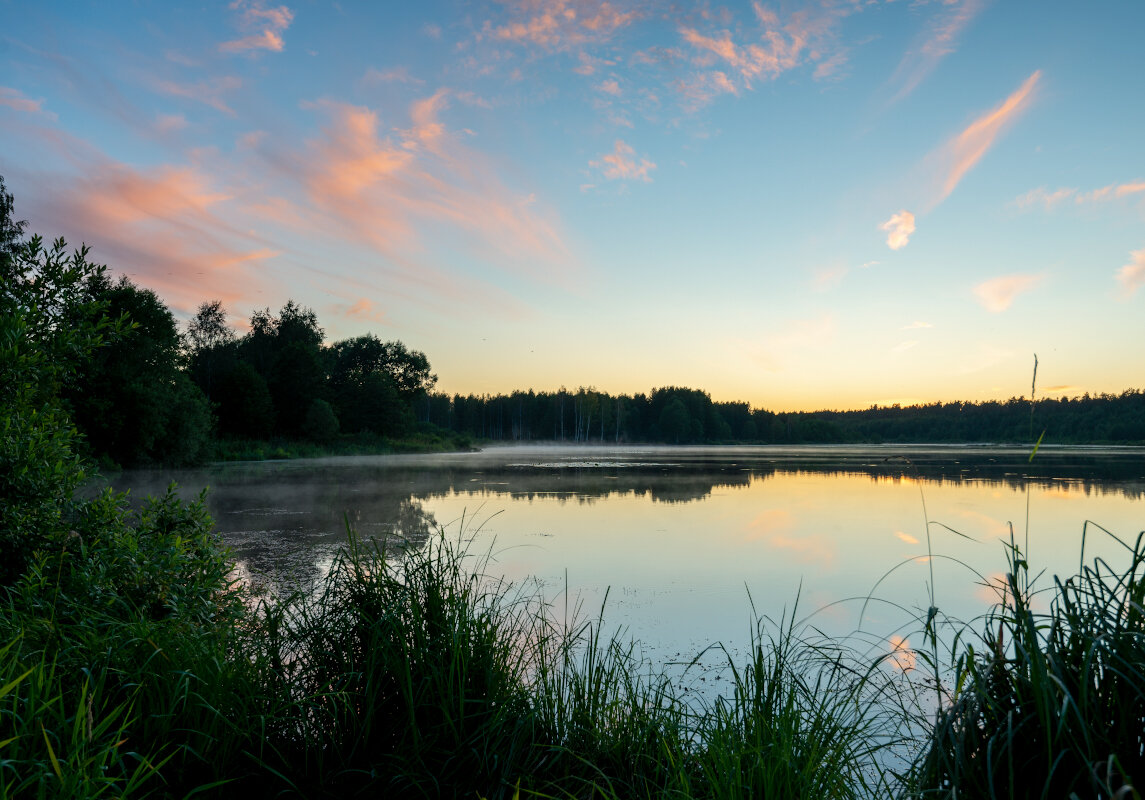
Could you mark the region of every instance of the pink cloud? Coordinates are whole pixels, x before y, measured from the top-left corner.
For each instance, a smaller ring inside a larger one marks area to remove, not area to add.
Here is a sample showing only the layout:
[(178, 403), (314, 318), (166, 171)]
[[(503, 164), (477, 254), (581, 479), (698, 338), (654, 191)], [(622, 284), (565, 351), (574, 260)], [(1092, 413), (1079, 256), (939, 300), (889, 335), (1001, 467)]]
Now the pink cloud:
[(1123, 266), (1118, 270), (1117, 279), (1127, 297), (1135, 293), (1138, 288), (1145, 284), (1145, 249), (1130, 252), (1130, 263)]
[(772, 78), (797, 65), (803, 44), (802, 39), (794, 38), (789, 41), (776, 31), (770, 31), (766, 34), (765, 45), (750, 44), (740, 47), (732, 41), (729, 32), (725, 31), (715, 37), (706, 36), (690, 28), (681, 28), (680, 32), (685, 41), (698, 50), (707, 51), (724, 61), (740, 76), (746, 88), (751, 88), (751, 82), (761, 76)]
[(406, 66), (400, 66), (384, 70), (380, 70), (370, 67), (362, 78), (367, 83), (401, 83), (424, 84), (423, 80), (413, 77)]
[(590, 41), (604, 40), (637, 18), (636, 12), (630, 11), (622, 12), (606, 0), (502, 0), (502, 4), (508, 9), (511, 19), (498, 26), (487, 20), (480, 36), (497, 41), (529, 44), (552, 50), (578, 46)]
[(376, 308), (375, 304), (367, 298), (363, 297), (348, 305), (343, 304), (333, 306), (333, 310), (338, 314), (352, 320), (360, 320), (378, 323), (384, 323), (385, 315), (383, 311)]
[(634, 157), (635, 151), (631, 146), (619, 139), (615, 141), (614, 152), (601, 156), (600, 160), (589, 162), (591, 166), (599, 168), (607, 179), (636, 180), (651, 182), (649, 171), (656, 169), (656, 164), (643, 157), (639, 161)]
[(888, 640), (891, 664), (900, 671), (905, 673), (915, 669), (917, 664), (917, 655), (911, 646), (909, 640), (899, 635), (892, 635)]
[(619, 97), (622, 93), (621, 89), (617, 80), (612, 79), (604, 81), (595, 87), (602, 92), (617, 97)]
[(502, 183), (486, 156), (465, 146), (437, 116), (447, 107), (450, 92), (443, 89), (412, 104), (410, 112), (411, 127), (400, 130), (398, 140), (381, 135), (377, 113), (367, 108), (324, 100), (307, 106), (325, 112), (329, 120), (321, 137), (308, 143), (308, 151), (293, 162), (292, 174), (303, 182), (313, 210), (360, 241), (400, 262), (406, 255), (424, 248), (423, 229), (439, 224), (465, 233), (497, 263), (507, 266), (529, 264), (531, 268), (567, 263), (567, 252), (553, 223), (537, 212), (529, 195), (517, 195)]
[(1076, 203), (1097, 202), (1118, 199), (1145, 192), (1145, 181), (1135, 181), (1130, 183), (1120, 184), (1113, 184), (1078, 195), (1076, 199)]
[(85, 172), (68, 181), (48, 180), (36, 212), (36, 226), (65, 235), (73, 243), (85, 242), (92, 246), (95, 259), (157, 291), (177, 310), (190, 311), (205, 299), (219, 298), (229, 303), (248, 298), (263, 285), (256, 267), (279, 253), (258, 238), (232, 224), (221, 209), (232, 197), (214, 187), (207, 176), (191, 168), (166, 166), (145, 171), (104, 158), (85, 167)]
[(1041, 188), (1030, 191), (1015, 199), (1014, 204), (1020, 208), (1024, 208), (1034, 205), (1042, 205), (1048, 210), (1054, 207), (1075, 194), (1077, 190), (1073, 188), (1061, 188), (1051, 191)]
[(155, 130), (161, 134), (168, 134), (176, 131), (185, 129), (188, 124), (186, 118), (183, 114), (157, 114), (155, 124)]
[(1042, 281), (1042, 276), (1036, 275), (1012, 275), (992, 279), (979, 284), (973, 290), (978, 301), (986, 310), (996, 313), (1001, 312), (1009, 308), (1018, 295), (1029, 290)]
[(27, 97), (18, 89), (7, 87), (0, 87), (0, 106), (6, 106), (18, 111), (36, 114), (43, 114), (53, 119), (57, 118), (56, 114), (43, 111), (43, 100), (33, 100)]
[(1106, 202), (1145, 193), (1145, 181), (1134, 181), (1121, 184), (1112, 184), (1096, 189), (1084, 192), (1074, 187), (1065, 187), (1052, 191), (1042, 188), (1034, 189), (1015, 199), (1014, 203), (1021, 209), (1032, 205), (1043, 205), (1046, 210), (1051, 210), (1066, 200), (1072, 197), (1077, 205)]
[(193, 84), (182, 84), (172, 81), (158, 81), (154, 87), (163, 94), (187, 98), (204, 104), (228, 115), (234, 116), (235, 112), (223, 101), (222, 95), (226, 92), (235, 90), (242, 87), (242, 81), (238, 78), (230, 75)]
[(229, 5), (230, 10), (240, 10), (239, 29), (255, 31), (246, 36), (219, 44), (219, 51), (231, 53), (258, 50), (267, 50), (280, 53), (284, 48), (284, 41), (281, 34), (289, 27), (293, 20), (293, 12), (285, 6), (267, 8), (261, 0), (235, 0)]
[(894, 103), (904, 98), (916, 89), (947, 55), (956, 51), (959, 37), (983, 8), (982, 0), (956, 0), (945, 4), (932, 20), (925, 33), (903, 57), (890, 80), (891, 85), (899, 86), (890, 102)]
[(914, 216), (910, 211), (903, 210), (893, 215), (889, 220), (879, 226), (881, 230), (886, 231), (888, 235), (886, 241), (891, 250), (900, 250), (909, 243), (909, 239), (916, 229)]
[(940, 154), (940, 162), (945, 173), (937, 203), (948, 197), (967, 172), (985, 155), (1001, 132), (1028, 107), (1041, 74), (1040, 70), (1034, 72), (1022, 85), (998, 106), (977, 119), (944, 146)]
[[(757, 79), (774, 79), (788, 71), (805, 64), (816, 63), (813, 77), (818, 80), (832, 76), (843, 68), (847, 60), (847, 51), (836, 43), (836, 28), (841, 20), (856, 10), (856, 6), (826, 3), (799, 9), (788, 14), (784, 22), (775, 12), (756, 2), (753, 9), (761, 30), (754, 40), (743, 38), (738, 43), (728, 29), (706, 34), (690, 26), (680, 26), (679, 32), (684, 41), (694, 49), (693, 64), (704, 69), (720, 64), (728, 70), (712, 72), (677, 82), (676, 86), (690, 99), (693, 110), (722, 93), (738, 94), (740, 88), (750, 90)], [(722, 15), (700, 15), (708, 18)]]
[(726, 94), (739, 95), (739, 89), (723, 71), (711, 71), (697, 74), (689, 80), (679, 80), (673, 86), (686, 100), (685, 107), (690, 111), (695, 111), (705, 106), (721, 95)]

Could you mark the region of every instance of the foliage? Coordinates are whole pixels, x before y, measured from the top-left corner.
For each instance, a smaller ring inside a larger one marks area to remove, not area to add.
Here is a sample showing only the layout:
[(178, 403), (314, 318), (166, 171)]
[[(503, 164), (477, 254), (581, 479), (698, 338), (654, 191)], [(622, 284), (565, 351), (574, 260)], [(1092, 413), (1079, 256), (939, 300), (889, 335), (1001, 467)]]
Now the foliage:
[(83, 362), (78, 378), (64, 393), (78, 428), (83, 432), (92, 451), (121, 465), (135, 465), (154, 462), (184, 464), (200, 461), (212, 423), (206, 399), (180, 368), (181, 339), (172, 314), (153, 291), (140, 288), (124, 277), (113, 283), (102, 273), (89, 279), (89, 293), (107, 307), (109, 314), (131, 319), (131, 330), (99, 349)]
[(233, 360), (226, 363), (220, 372), (217, 383), (219, 400), (217, 406), (218, 432), (224, 436), (244, 436), (267, 439), (272, 433), (274, 428), (274, 404), (264, 378), (246, 361)]
[(62, 388), (72, 383), (83, 360), (106, 339), (120, 336), (127, 326), (126, 319), (108, 320), (104, 303), (87, 292), (89, 279), (103, 274), (104, 267), (88, 262), (86, 247), (69, 253), (62, 238), (46, 249), (38, 236), (18, 245), (4, 263), (5, 274), (0, 293), (0, 535), (0, 586), (6, 586), (20, 574), (34, 551), (65, 534), (72, 505), (71, 494), (87, 475), (77, 452), (78, 436), (58, 398)]
[(180, 794), (224, 774), (241, 775), (243, 738), (233, 734), (259, 697), (250, 663), (234, 655), (243, 649), (245, 607), (228, 582), (230, 566), (200, 502), (184, 505), (170, 489), (165, 497), (148, 501), (137, 514), (129, 514), (125, 497), (108, 492), (81, 507), (75, 529), (55, 548), (41, 552), (10, 590), (4, 615), (0, 615), (0, 641), (6, 642), (0, 663), (0, 683), (12, 688), (0, 702), (0, 729), (8, 732), (0, 772), (0, 796), (75, 796), (120, 795), (161, 784)]
[(315, 399), (311, 405), (303, 424), (302, 429), (305, 436), (313, 441), (322, 442), (330, 441), (338, 434), (339, 426), (338, 419), (329, 403), (321, 399)]
[[(187, 336), (189, 343), (189, 372), (210, 403), (216, 396), (215, 374), (220, 362), (226, 363), (234, 360), (233, 345), (235, 338), (234, 331), (226, 324), (226, 312), (219, 300), (201, 303), (195, 316), (188, 325)], [(226, 392), (219, 392), (222, 397), (227, 397)]]

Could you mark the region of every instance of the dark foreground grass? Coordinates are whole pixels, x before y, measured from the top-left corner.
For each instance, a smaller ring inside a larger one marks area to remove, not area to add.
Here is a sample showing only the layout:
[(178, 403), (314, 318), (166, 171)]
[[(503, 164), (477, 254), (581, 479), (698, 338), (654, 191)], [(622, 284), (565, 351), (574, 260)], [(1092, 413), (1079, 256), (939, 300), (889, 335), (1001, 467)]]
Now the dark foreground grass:
[[(976, 649), (969, 639), (957, 652), (954, 694), (939, 711), (924, 752), (912, 770), (909, 785), (911, 797), (1042, 798), (1140, 798), (1145, 779), (1145, 533), (1126, 546), (1129, 568), (1116, 568), (1101, 559), (1080, 566), (1078, 574), (1065, 580), (1054, 578), (1049, 613), (1034, 612), (1026, 560), (1011, 541), (1005, 597), (985, 619)], [(1092, 525), (1086, 522), (1081, 550)]]
[[(1012, 548), (1010, 593), (989, 619), (978, 646), (962, 631), (950, 695), (930, 724), (921, 727), (910, 693), (919, 689), (878, 657), (865, 660), (836, 641), (804, 638), (792, 624), (757, 625), (747, 658), (727, 657), (727, 692), (703, 703), (641, 659), (623, 638), (605, 635), (602, 617), (569, 622), (535, 591), (490, 578), (488, 561), (470, 556), (463, 541), (440, 534), (423, 546), (391, 549), (351, 537), (315, 596), (257, 597), (229, 580), (227, 560), (199, 504), (183, 505), (170, 493), (132, 517), (122, 499), (109, 493), (89, 505), (56, 551), (36, 555), (23, 577), (8, 589), (0, 634), (0, 797), (445, 797), (665, 798), (1040, 797), (1137, 797), (1141, 779), (1145, 697), (1142, 597), (1143, 541), (1130, 546), (1127, 572), (1099, 562), (1056, 586), (1050, 612), (1032, 613), (1024, 563)], [(918, 757), (905, 775), (889, 772), (886, 752), (908, 746)]]

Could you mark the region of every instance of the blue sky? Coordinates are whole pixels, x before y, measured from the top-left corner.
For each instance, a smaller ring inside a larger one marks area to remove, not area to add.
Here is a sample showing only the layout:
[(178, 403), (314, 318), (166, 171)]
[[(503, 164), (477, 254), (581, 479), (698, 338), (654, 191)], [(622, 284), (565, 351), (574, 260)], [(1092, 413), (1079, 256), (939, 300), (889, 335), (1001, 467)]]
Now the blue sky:
[(238, 328), (253, 310), (295, 299), (316, 309), (331, 340), (369, 331), (425, 351), (448, 393), (592, 386), (615, 393), (684, 384), (772, 409), (856, 407), (897, 402), (999, 399), (1027, 393), (1034, 352), (1038, 353), (1040, 393), (1070, 395), (1140, 387), (1145, 354), (1145, 156), (1140, 144), (1145, 124), (1145, 5), (1138, 2), (849, 2), (685, 4), (534, 0), (440, 3), (226, 3), (0, 3), (0, 169), (32, 231), (92, 245), (97, 259), (159, 293), (184, 320), (202, 300), (222, 299)]

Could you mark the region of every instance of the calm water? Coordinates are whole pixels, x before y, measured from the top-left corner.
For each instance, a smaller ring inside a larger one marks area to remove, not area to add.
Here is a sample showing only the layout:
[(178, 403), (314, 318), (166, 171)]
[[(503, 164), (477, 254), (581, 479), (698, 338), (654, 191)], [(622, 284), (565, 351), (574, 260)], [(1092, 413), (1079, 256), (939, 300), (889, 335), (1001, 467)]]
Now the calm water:
[[(1013, 529), (1020, 545), (1028, 538), (1032, 570), (1071, 575), (1078, 567), (1084, 522), (1090, 519), (1130, 542), (1145, 528), (1145, 451), (1138, 449), (1043, 448), (1029, 465), (1026, 449), (975, 447), (901, 447), (825, 447), (645, 448), (504, 447), (468, 454), (342, 458), (226, 465), (199, 470), (121, 473), (112, 482), (137, 497), (176, 481), (185, 497), (209, 486), (208, 507), (244, 574), (304, 582), (320, 576), (336, 547), (345, 541), (345, 518), (367, 537), (400, 534), (417, 541), (435, 525), (473, 537), (473, 550), (493, 552), (491, 571), (518, 580), (535, 577), (561, 609), (567, 595), (595, 617), (608, 591), (605, 618), (642, 642), (644, 654), (659, 663), (685, 659), (718, 640), (737, 650), (747, 639), (753, 611), (776, 618), (798, 606), (798, 616), (834, 636), (859, 631), (872, 649), (889, 648), (895, 636), (918, 639), (913, 617), (928, 608), (932, 568), (936, 603), (946, 614), (968, 620), (984, 612), (996, 594), (986, 585), (1005, 571), (1003, 543)], [(1113, 539), (1091, 528), (1085, 558), (1101, 556), (1120, 566), (1124, 551)], [(935, 559), (927, 560), (927, 518)]]

